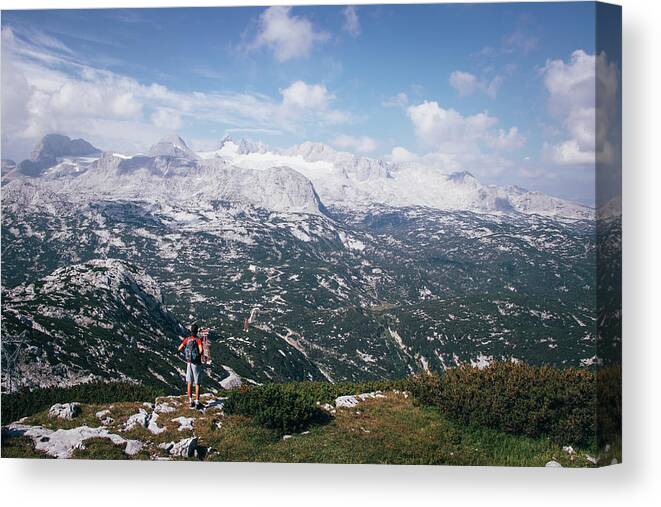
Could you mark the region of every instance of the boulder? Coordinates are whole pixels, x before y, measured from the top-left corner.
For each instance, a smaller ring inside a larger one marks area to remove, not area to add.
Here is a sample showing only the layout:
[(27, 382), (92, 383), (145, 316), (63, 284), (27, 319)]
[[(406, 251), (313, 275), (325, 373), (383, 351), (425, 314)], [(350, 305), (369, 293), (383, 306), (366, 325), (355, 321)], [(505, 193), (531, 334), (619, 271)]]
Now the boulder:
[(138, 413), (130, 416), (125, 424), (124, 431), (129, 431), (137, 427), (147, 427), (149, 423), (150, 416), (145, 410), (141, 408)]
[(197, 448), (198, 441), (197, 437), (191, 437), (189, 438), (183, 439), (177, 442), (171, 442), (160, 444), (158, 447), (167, 451), (171, 456), (186, 457), (193, 457)]
[(114, 420), (110, 415), (111, 413), (109, 409), (97, 411), (96, 416), (100, 421), (103, 425), (107, 425), (111, 424)]
[(56, 404), (52, 406), (49, 410), (49, 417), (70, 420), (76, 417), (81, 413), (81, 409), (80, 404), (76, 402), (71, 402), (73, 403)]
[(172, 419), (170, 419), (174, 422), (177, 422), (179, 425), (178, 431), (193, 430), (193, 426), (194, 418), (189, 418), (181, 416), (180, 417)]
[(155, 405), (154, 411), (160, 413), (168, 413), (175, 412), (177, 408), (175, 408), (169, 404), (164, 402), (160, 402)]
[(150, 415), (149, 421), (147, 427), (148, 431), (149, 431), (153, 434), (159, 434), (167, 430), (165, 427), (159, 427), (157, 421), (159, 417), (158, 413), (154, 412)]
[(545, 464), (545, 467), (562, 467), (562, 465), (558, 462), (554, 460), (551, 460)]

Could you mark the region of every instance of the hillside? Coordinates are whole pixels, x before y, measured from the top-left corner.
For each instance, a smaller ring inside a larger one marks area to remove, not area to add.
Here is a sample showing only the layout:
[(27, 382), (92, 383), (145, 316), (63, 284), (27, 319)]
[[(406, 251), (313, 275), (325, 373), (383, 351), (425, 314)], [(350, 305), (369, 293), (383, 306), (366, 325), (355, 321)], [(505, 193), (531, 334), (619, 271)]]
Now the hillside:
[(79, 415), (70, 420), (49, 417), (47, 410), (3, 428), (2, 457), (48, 457), (92, 459), (129, 459), (162, 460), (182, 459), (216, 461), (424, 464), (527, 466), (543, 466), (552, 461), (571, 467), (594, 467), (590, 452), (578, 449), (568, 451), (548, 440), (515, 436), (489, 429), (468, 427), (454, 423), (436, 409), (415, 405), (408, 394), (397, 390), (376, 393), (351, 407), (341, 407), (348, 400), (340, 398), (333, 404), (331, 421), (292, 435), (264, 428), (245, 416), (224, 414), (223, 407), (226, 398), (207, 395), (203, 398), (207, 408), (201, 412), (187, 407), (183, 397), (162, 397), (144, 403), (82, 404)]
[[(356, 381), (402, 377), (413, 372), (511, 359), (560, 366), (594, 365), (597, 341), (596, 298), (598, 280), (593, 268), (597, 255), (608, 255), (597, 247), (598, 231), (604, 246), (617, 245), (618, 218), (609, 229), (597, 228), (590, 209), (516, 189), (490, 188), (468, 174), (428, 174), (434, 181), (412, 177), (420, 168), (353, 156), (316, 143), (305, 143), (287, 150), (270, 150), (262, 144), (224, 139), (216, 152), (196, 153), (180, 138), (173, 135), (158, 142), (147, 154), (99, 153), (94, 147), (62, 138), (40, 144), (33, 156), (46, 164), (39, 174), (3, 173), (2, 195), (3, 325), (11, 335), (27, 331), (31, 348), (23, 386), (72, 385), (91, 379), (132, 379), (150, 384), (173, 385), (179, 365), (168, 354), (182, 328), (197, 320), (212, 329), (214, 363), (210, 373), (212, 387), (232, 372), (249, 382), (305, 380)], [(78, 313), (94, 321), (100, 295), (78, 298), (79, 287), (64, 281), (45, 323), (35, 316), (41, 303), (16, 301), (15, 295), (73, 266), (105, 261), (126, 263), (150, 279), (161, 295), (159, 311), (126, 310), (136, 317), (128, 330), (116, 322), (116, 311), (86, 330), (62, 309), (80, 307)], [(411, 200), (407, 177), (438, 193), (439, 201)], [(111, 350), (123, 359), (83, 360), (77, 348), (84, 344), (95, 351)], [(132, 350), (158, 350), (158, 361), (144, 366), (131, 359)], [(175, 327), (162, 321), (161, 312), (167, 312)], [(127, 335), (135, 345), (122, 352)], [(616, 335), (620, 318), (616, 315), (611, 327)], [(68, 345), (55, 350), (59, 340)]]
[[(19, 384), (31, 387), (47, 387), (55, 385), (70, 385), (98, 380), (127, 380), (146, 383), (172, 389), (179, 386), (184, 364), (175, 353), (179, 336), (184, 334), (185, 330), (172, 314), (163, 307), (160, 289), (152, 278), (131, 264), (114, 259), (90, 261), (59, 269), (31, 284), (21, 285), (5, 293), (3, 299), (3, 333), (16, 334), (29, 329), (30, 341), (18, 373)], [(221, 379), (210, 373), (208, 384), (218, 386)]]

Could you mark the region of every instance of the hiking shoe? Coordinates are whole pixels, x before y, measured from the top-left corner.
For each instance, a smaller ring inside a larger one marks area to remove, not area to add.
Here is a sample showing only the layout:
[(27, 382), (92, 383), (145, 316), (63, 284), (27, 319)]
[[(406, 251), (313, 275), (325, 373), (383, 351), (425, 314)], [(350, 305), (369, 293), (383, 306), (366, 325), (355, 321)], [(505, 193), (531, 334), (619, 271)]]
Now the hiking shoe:
[(195, 406), (195, 402), (192, 400), (190, 400), (189, 405), (190, 403), (190, 408), (194, 408)]
[(201, 410), (202, 406), (200, 402), (199, 401), (195, 401), (195, 408), (199, 410), (200, 408)]

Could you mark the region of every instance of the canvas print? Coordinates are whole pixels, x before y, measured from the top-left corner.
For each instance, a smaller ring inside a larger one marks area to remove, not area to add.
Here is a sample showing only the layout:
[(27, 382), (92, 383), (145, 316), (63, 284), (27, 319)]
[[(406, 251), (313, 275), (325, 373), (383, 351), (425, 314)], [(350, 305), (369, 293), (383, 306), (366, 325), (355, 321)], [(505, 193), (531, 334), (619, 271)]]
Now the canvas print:
[(621, 8), (607, 3), (548, 3), (304, 6), (2, 11), (2, 235), (2, 458), (30, 458), (595, 467), (621, 463)]

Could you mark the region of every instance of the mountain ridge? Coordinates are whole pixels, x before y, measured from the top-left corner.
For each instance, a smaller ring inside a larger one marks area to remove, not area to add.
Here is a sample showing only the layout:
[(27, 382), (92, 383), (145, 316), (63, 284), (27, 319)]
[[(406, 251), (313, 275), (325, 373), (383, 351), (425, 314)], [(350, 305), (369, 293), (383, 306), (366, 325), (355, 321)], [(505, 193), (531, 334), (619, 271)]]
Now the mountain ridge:
[[(319, 212), (330, 205), (359, 208), (375, 204), (404, 207), (417, 205), (446, 210), (463, 210), (481, 213), (513, 213), (536, 214), (563, 219), (594, 219), (594, 209), (552, 196), (514, 186), (484, 185), (467, 171), (444, 173), (434, 168), (417, 164), (399, 164), (338, 151), (323, 143), (307, 142), (282, 150), (268, 150), (264, 144), (243, 139), (238, 142), (227, 136), (221, 141), (217, 150), (210, 152), (194, 152), (176, 133), (163, 138), (150, 149), (147, 155), (125, 155), (101, 152), (92, 146), (96, 160), (79, 160), (62, 156), (48, 159), (46, 166), (33, 171), (14, 170), (3, 176), (3, 182), (18, 177), (46, 178), (63, 177), (87, 182), (88, 189), (110, 194), (115, 182), (107, 178), (95, 179), (90, 175), (95, 169), (108, 170), (108, 166), (117, 165), (113, 178), (122, 176), (124, 185), (128, 177), (135, 173), (134, 189), (162, 188), (170, 199), (176, 198), (176, 192), (169, 192), (174, 177), (181, 179), (180, 190), (196, 186), (208, 189), (200, 196), (225, 198), (224, 188), (231, 188), (248, 203), (280, 211)], [(287, 181), (282, 179), (282, 170), (271, 170), (286, 167), (308, 180), (313, 187), (304, 200), (301, 194), (303, 181), (291, 174)], [(267, 177), (258, 177), (257, 172), (267, 171)], [(51, 176), (44, 171), (56, 165)], [(145, 173), (150, 175), (149, 181), (144, 180)], [(191, 192), (182, 192), (188, 199)], [(276, 192), (277, 198), (269, 199)], [(255, 197), (257, 190), (262, 196)], [(285, 196), (291, 190), (293, 195)]]

